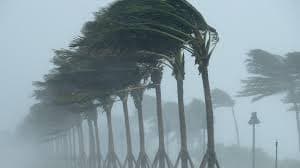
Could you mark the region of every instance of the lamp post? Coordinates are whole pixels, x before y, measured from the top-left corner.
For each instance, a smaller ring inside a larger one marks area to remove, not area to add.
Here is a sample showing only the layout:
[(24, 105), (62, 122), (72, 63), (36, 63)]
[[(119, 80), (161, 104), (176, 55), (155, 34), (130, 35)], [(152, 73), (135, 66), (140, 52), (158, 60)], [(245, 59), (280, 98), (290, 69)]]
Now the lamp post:
[(252, 147), (252, 168), (255, 168), (255, 126), (260, 123), (260, 121), (257, 117), (257, 112), (252, 112), (251, 117), (248, 123), (250, 125), (252, 125), (253, 134)]

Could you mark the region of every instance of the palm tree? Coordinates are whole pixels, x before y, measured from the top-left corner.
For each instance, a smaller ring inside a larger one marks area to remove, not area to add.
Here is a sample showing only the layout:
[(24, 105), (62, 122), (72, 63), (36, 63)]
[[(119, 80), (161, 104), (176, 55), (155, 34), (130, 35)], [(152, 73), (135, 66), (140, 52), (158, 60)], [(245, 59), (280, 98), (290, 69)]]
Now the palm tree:
[(128, 103), (127, 105), (128, 99), (128, 91), (123, 91), (125, 92), (121, 92), (118, 94), (122, 102), (124, 115), (125, 125), (126, 136), (127, 148), (127, 152), (123, 167), (124, 168), (126, 168), (126, 165), (128, 165), (128, 168), (132, 168), (136, 166), (136, 161), (133, 154), (132, 147), (131, 134), (129, 118), (128, 107)]
[(213, 91), (212, 89), (212, 94), (213, 104), (214, 108), (224, 107), (228, 107), (231, 108), (232, 114), (234, 121), (235, 128), (236, 134), (237, 145), (240, 146), (239, 128), (238, 125), (236, 117), (234, 108), (235, 102), (231, 97), (229, 94), (224, 91), (220, 89), (214, 89)]
[(161, 89), (162, 71), (162, 67), (157, 67), (159, 68), (154, 69), (152, 73), (151, 74), (151, 79), (153, 83), (155, 90), (156, 94), (156, 98), (157, 118), (157, 122), (159, 141), (159, 145), (158, 150), (156, 154), (153, 162), (152, 167), (155, 168), (158, 166), (160, 168), (164, 168), (165, 166), (165, 164), (168, 168), (172, 168), (173, 167), (168, 155), (167, 154), (165, 149), (164, 136), (164, 127), (162, 110), (162, 106)]
[[(208, 160), (209, 168), (213, 167), (216, 161), (215, 154), (214, 145), (213, 116), (207, 70), (208, 62), (217, 39), (217, 35), (214, 29), (207, 25), (201, 14), (191, 5), (184, 0), (160, 1), (140, 1), (134, 0), (129, 1), (123, 0), (115, 3), (104, 11), (100, 12), (96, 19), (101, 19), (105, 22), (90, 23), (86, 25), (91, 29), (84, 31), (86, 38), (79, 38), (75, 43), (80, 46), (86, 46), (98, 51), (106, 47), (108, 42), (113, 46), (120, 45), (124, 48), (128, 48), (132, 48), (140, 53), (161, 57), (169, 62), (174, 71), (178, 86), (178, 94), (180, 119), (182, 136), (182, 151), (177, 159), (182, 161), (182, 167), (186, 168), (189, 156), (187, 154), (185, 128), (183, 99), (184, 59), (180, 49), (184, 48), (196, 56), (196, 61), (199, 65), (199, 69), (203, 74), (203, 82), (205, 90), (208, 118), (208, 152), (207, 156)], [(159, 50), (155, 49), (156, 44), (165, 44), (163, 43), (158, 43), (159, 39), (167, 41), (170, 47), (163, 50)], [(153, 38), (145, 38), (148, 33)], [(187, 48), (188, 44), (194, 48)], [(102, 40), (108, 37), (111, 39)], [(155, 43), (150, 43), (152, 39)], [(129, 40), (135, 40), (132, 42)]]
[(296, 114), (296, 120), (298, 132), (299, 150), (300, 152), (300, 126), (299, 111), (296, 93), (299, 87), (300, 73), (299, 67), (300, 61), (300, 56), (299, 52), (289, 53), (284, 56), (275, 55), (260, 49), (253, 49), (248, 54), (248, 58), (246, 61), (247, 70), (252, 75), (246, 79), (242, 81), (243, 85), (243, 89), (239, 94), (239, 96), (249, 97), (253, 97), (251, 101), (256, 101), (268, 96), (274, 95), (278, 93), (286, 93), (286, 103), (292, 103), (294, 107), (293, 108)]
[[(196, 147), (195, 146), (191, 146), (191, 152), (197, 153), (198, 155), (195, 156), (202, 156), (200, 155), (199, 155), (199, 148), (196, 148), (199, 147), (203, 149), (200, 149), (202, 151), (200, 154), (201, 154), (205, 153), (206, 147), (206, 135), (205, 137), (206, 131), (206, 125), (207, 127), (206, 118), (205, 103), (201, 100), (197, 99), (193, 99), (186, 107), (187, 116), (188, 128), (189, 132), (190, 132), (189, 136), (191, 140), (192, 144), (196, 143)], [(202, 146), (201, 147), (199, 143), (202, 142)], [(202, 132), (199, 132), (199, 125), (200, 127), (200, 131)], [(197, 151), (197, 152), (195, 151), (196, 149)]]
[(110, 96), (106, 96), (102, 98), (101, 102), (104, 110), (106, 114), (108, 131), (108, 152), (105, 160), (104, 161), (103, 167), (110, 168), (114, 168), (118, 167), (121, 168), (122, 166), (120, 161), (118, 158), (118, 157), (115, 152), (114, 145), (113, 129), (112, 125), (112, 121), (111, 112), (114, 101), (113, 100)]
[[(215, 155), (214, 142), (213, 113), (207, 69), (210, 57), (218, 40), (218, 36), (214, 28), (207, 25), (200, 13), (187, 2), (179, 0), (180, 1), (175, 1), (169, 2), (171, 6), (175, 4), (180, 7), (174, 14), (172, 10), (160, 6), (156, 7), (161, 10), (155, 10), (155, 13), (160, 12), (160, 17), (156, 17), (155, 19), (159, 18), (160, 20), (155, 23), (151, 22), (147, 24), (143, 24), (147, 18), (143, 18), (143, 23), (129, 23), (129, 27), (131, 25), (136, 26), (129, 29), (142, 29), (146, 31), (154, 31), (177, 41), (187, 43), (190, 41), (192, 48), (182, 47), (184, 48), (192, 53), (196, 58), (196, 62), (199, 66), (199, 72), (202, 73), (202, 78), (204, 87), (207, 116), (208, 140), (208, 149), (207, 154), (204, 159), (203, 166), (208, 160), (208, 167), (211, 168), (216, 164), (218, 168), (219, 166)], [(153, 54), (161, 56), (169, 62), (174, 71), (174, 74), (177, 81), (178, 99), (180, 118), (181, 125), (182, 151), (178, 159), (182, 156), (182, 167), (187, 167), (187, 163), (189, 156), (184, 156), (186, 147), (185, 142), (185, 131), (183, 97), (184, 61), (184, 57), (179, 50), (177, 50), (173, 55), (174, 60), (169, 59), (168, 55), (157, 53)], [(170, 16), (170, 12), (178, 24), (181, 23), (185, 26), (184, 29), (178, 27), (174, 27), (170, 28), (168, 24), (168, 20), (164, 20), (163, 16), (167, 16), (165, 11), (168, 11), (167, 15)], [(151, 4), (152, 9), (157, 4)], [(150, 13), (147, 8), (146, 13)], [(188, 15), (189, 13), (193, 13), (192, 15)], [(176, 65), (175, 69), (172, 65)], [(136, 27), (140, 25), (143, 27)], [(143, 2), (143, 6), (146, 6)], [(143, 10), (141, 6), (141, 12)], [(195, 37), (191, 35), (193, 33)], [(183, 20), (188, 20), (184, 22)], [(136, 13), (135, 9), (134, 13)], [(159, 29), (155, 28), (159, 27)]]
[(93, 114), (95, 115), (93, 119), (94, 128), (95, 133), (96, 149), (96, 154), (97, 166), (98, 168), (102, 168), (102, 157), (100, 143), (99, 135), (98, 122), (98, 113), (96, 108), (96, 112)]
[[(155, 56), (159, 59), (167, 61), (173, 69), (175, 77), (177, 81), (178, 89), (178, 104), (181, 127), (181, 141), (182, 143), (181, 152), (177, 160), (182, 160), (182, 167), (187, 168), (189, 158), (186, 145), (186, 130), (184, 112), (183, 99), (184, 57), (182, 53), (182, 49), (189, 51), (196, 57), (196, 61), (199, 65), (199, 69), (203, 74), (203, 82), (205, 90), (208, 118), (208, 152), (207, 157), (209, 168), (213, 167), (216, 161), (214, 149), (213, 115), (210, 94), (207, 69), (209, 58), (217, 40), (217, 35), (214, 29), (207, 24), (200, 13), (191, 5), (184, 0), (152, 1), (146, 0), (142, 1), (132, 0), (123, 0), (115, 3), (108, 8), (100, 12), (96, 16), (96, 22), (90, 22), (86, 24), (86, 28), (83, 32), (85, 38), (80, 38), (71, 46), (79, 46), (88, 48), (92, 53), (107, 52), (107, 46), (110, 52), (117, 52), (119, 56), (121, 52), (136, 52), (143, 56), (147, 55)], [(141, 62), (148, 58), (140, 57)], [(162, 48), (159, 46), (162, 44), (168, 44)]]
[(75, 123), (78, 116), (70, 111), (70, 107), (63, 106), (58, 106), (54, 104), (50, 104), (49, 102), (41, 102), (32, 106), (30, 113), (27, 118), (24, 122), (25, 127), (21, 129), (25, 129), (25, 132), (30, 132), (30, 136), (34, 137), (34, 141), (45, 143), (51, 141), (55, 142), (56, 150), (54, 151), (58, 157), (60, 157), (56, 159), (62, 160), (59, 162), (63, 163), (68, 167), (72, 165), (71, 155), (71, 151), (70, 134), (69, 129), (72, 128)]
[(150, 168), (150, 161), (146, 152), (145, 143), (144, 129), (143, 114), (142, 105), (144, 90), (144, 86), (142, 85), (137, 85), (138, 89), (131, 91), (131, 94), (134, 101), (135, 106), (137, 110), (138, 116), (139, 133), (140, 143), (140, 149), (139, 154), (137, 159), (136, 168)]
[(92, 104), (91, 107), (87, 112), (87, 120), (89, 132), (89, 154), (89, 168), (95, 168), (97, 163), (96, 164), (97, 160), (96, 155), (98, 152), (99, 151), (95, 151), (97, 145), (98, 146), (95, 141), (96, 139), (95, 135), (94, 134), (94, 127), (93, 122), (95, 119), (97, 114), (97, 110), (95, 106), (94, 108)]

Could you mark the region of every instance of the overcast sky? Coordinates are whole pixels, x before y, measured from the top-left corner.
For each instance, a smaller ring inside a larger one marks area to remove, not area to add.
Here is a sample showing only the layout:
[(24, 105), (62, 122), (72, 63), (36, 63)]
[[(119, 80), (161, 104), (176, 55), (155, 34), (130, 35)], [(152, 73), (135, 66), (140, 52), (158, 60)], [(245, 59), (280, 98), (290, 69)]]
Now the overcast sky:
[[(7, 130), (12, 131), (28, 112), (30, 105), (34, 102), (31, 97), (33, 88), (32, 81), (41, 80), (43, 75), (52, 67), (50, 61), (53, 54), (52, 50), (67, 47), (70, 41), (79, 34), (83, 23), (93, 18), (93, 13), (103, 6), (108, 4), (112, 0), (54, 0), (50, 1), (42, 0), (0, 0), (0, 130)], [(300, 32), (299, 13), (300, 2), (295, 0), (190, 0), (206, 18), (208, 23), (215, 27), (220, 35), (220, 42), (211, 60), (209, 69), (212, 88), (216, 87), (226, 90), (234, 96), (240, 88), (240, 80), (247, 76), (244, 63), (248, 50), (256, 48), (260, 48), (276, 54), (283, 54), (293, 51), (300, 51)], [(270, 153), (274, 152), (274, 139), (280, 140), (281, 157), (298, 158), (295, 113), (287, 111), (287, 107), (281, 103), (282, 94), (252, 104), (248, 98), (237, 99), (236, 109), (240, 127), (242, 146), (251, 146), (251, 130), (247, 123), (251, 112), (256, 111), (263, 122), (258, 128), (258, 145)], [(216, 135), (218, 143), (232, 144), (235, 138), (233, 123), (229, 109), (219, 109), (215, 112), (216, 120)], [(194, 98), (201, 98), (203, 94), (201, 81), (192, 59), (188, 57), (186, 66), (185, 97), (186, 104)], [(167, 69), (163, 81), (163, 99), (169, 101), (177, 101), (175, 80)]]

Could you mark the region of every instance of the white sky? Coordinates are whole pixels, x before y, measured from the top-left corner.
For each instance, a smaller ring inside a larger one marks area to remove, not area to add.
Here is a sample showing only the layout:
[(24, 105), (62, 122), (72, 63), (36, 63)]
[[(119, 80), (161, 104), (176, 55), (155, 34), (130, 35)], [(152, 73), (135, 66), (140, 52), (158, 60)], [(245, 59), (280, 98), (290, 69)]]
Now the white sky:
[[(78, 35), (83, 24), (92, 18), (92, 13), (112, 0), (54, 0), (50, 1), (42, 0), (29, 0), (25, 1), (9, 0), (0, 0), (0, 105), (0, 130), (8, 130), (12, 131), (27, 113), (30, 106), (33, 102), (31, 98), (32, 90), (32, 81), (41, 80), (43, 74), (47, 73), (52, 66), (49, 62), (53, 55), (52, 50), (66, 47), (72, 39)], [(300, 2), (295, 0), (192, 0), (190, 1), (200, 10), (210, 24), (218, 30), (221, 40), (211, 61), (210, 68), (210, 76), (212, 88), (217, 87), (225, 90), (234, 95), (240, 88), (240, 80), (247, 76), (243, 62), (249, 49), (260, 48), (278, 54), (282, 54), (293, 51), (300, 51), (300, 34), (299, 13)], [(280, 102), (282, 96), (278, 95), (252, 104), (248, 98), (238, 99), (236, 109), (240, 127), (242, 145), (247, 146), (251, 145), (251, 130), (247, 123), (252, 111), (257, 111), (262, 123), (258, 129), (258, 145), (271, 153), (273, 149), (275, 139), (280, 139), (281, 157), (299, 158), (299, 152), (297, 152), (297, 142), (295, 114), (291, 112), (286, 112), (287, 107)], [(220, 109), (215, 112), (216, 120), (216, 134), (217, 142), (228, 144), (233, 143), (235, 139), (232, 119), (229, 109)], [(185, 99), (187, 103), (194, 98), (203, 97), (202, 84), (195, 67), (192, 59), (187, 59), (185, 87)], [(163, 99), (170, 101), (176, 101), (176, 84), (168, 69), (163, 78)]]

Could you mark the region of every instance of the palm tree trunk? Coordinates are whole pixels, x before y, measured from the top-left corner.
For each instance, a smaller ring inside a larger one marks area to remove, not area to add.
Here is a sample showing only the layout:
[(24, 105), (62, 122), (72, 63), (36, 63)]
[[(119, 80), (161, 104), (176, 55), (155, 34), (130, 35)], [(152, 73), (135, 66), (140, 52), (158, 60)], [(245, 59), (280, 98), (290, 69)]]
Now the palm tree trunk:
[(169, 142), (170, 144), (169, 139), (169, 131), (170, 133), (169, 128), (169, 124), (167, 118), (166, 120), (167, 116), (166, 118), (166, 113), (163, 113), (164, 118), (163, 116), (163, 118), (165, 126), (166, 136), (166, 152), (169, 153)]
[(204, 154), (205, 154), (206, 146), (207, 145), (206, 142), (206, 129), (202, 129), (202, 149)]
[(88, 119), (88, 123), (89, 135), (89, 154), (90, 152), (89, 157), (89, 167), (91, 168), (95, 168), (95, 140), (93, 128), (92, 120)]
[(212, 103), (210, 87), (209, 82), (207, 66), (204, 66), (202, 69), (202, 78), (204, 90), (205, 99), (207, 118), (207, 136), (208, 142), (207, 146), (208, 164), (208, 168), (214, 168), (214, 166), (216, 163), (217, 162), (215, 154), (215, 149), (214, 130), (214, 120)]
[(143, 115), (142, 106), (142, 102), (138, 102), (137, 111), (138, 109), (138, 121), (139, 127), (140, 143), (140, 152), (144, 153), (145, 151), (145, 141), (144, 128)]
[(127, 152), (128, 162), (128, 166), (129, 168), (133, 168), (134, 160), (132, 160), (133, 158), (130, 159), (130, 158), (133, 154), (132, 153), (132, 147), (131, 134), (129, 118), (128, 105), (127, 103), (128, 99), (128, 95), (129, 94), (125, 93), (124, 94), (120, 96), (120, 97), (122, 101), (124, 115), (126, 136)]
[(111, 114), (111, 110), (107, 110), (106, 113), (107, 118), (108, 132), (108, 140), (109, 144), (108, 149), (109, 152), (113, 152), (114, 150), (114, 145), (113, 132), (112, 123)]
[(78, 130), (78, 136), (79, 148), (79, 152), (81, 156), (84, 152), (84, 148), (83, 137), (83, 132), (81, 124), (77, 126), (79, 127), (77, 128)]
[(79, 148), (79, 154), (80, 164), (81, 168), (85, 168), (86, 166), (86, 162), (85, 158), (86, 160), (85, 149), (84, 144), (83, 133), (82, 124), (81, 122), (78, 126), (78, 132)]
[(58, 148), (59, 150), (58, 145), (58, 137), (55, 137), (54, 141), (55, 147), (54, 152), (55, 150), (55, 157), (57, 160), (58, 153), (59, 155)]
[(76, 134), (75, 136), (76, 127), (73, 127), (72, 130), (72, 146), (73, 150), (71, 151), (73, 151), (72, 156), (72, 161), (74, 166), (72, 167), (76, 168), (77, 167), (76, 163), (77, 165), (76, 161), (77, 157), (76, 146)]
[(156, 93), (156, 100), (157, 112), (158, 128), (159, 142), (159, 146), (162, 150), (163, 149), (165, 148), (164, 139), (164, 128), (163, 121), (162, 108), (161, 91), (160, 85), (157, 85), (155, 89)]
[[(177, 81), (177, 86), (178, 100), (179, 118), (180, 126), (181, 144), (181, 151), (187, 152), (187, 140), (186, 125), (184, 109), (183, 89), (183, 80), (181, 79), (176, 79)], [(181, 160), (182, 168), (187, 168), (188, 166), (187, 160), (186, 157), (183, 157), (182, 162)]]
[(240, 142), (239, 129), (236, 117), (235, 113), (234, 106), (232, 106), (232, 113), (234, 121), (235, 128), (236, 134), (237, 145), (240, 146)]
[(156, 98), (156, 106), (158, 125), (159, 144), (159, 149), (165, 150), (164, 137), (164, 127), (163, 122), (162, 105), (161, 91), (161, 87), (162, 73), (162, 69), (161, 67), (154, 70), (151, 75), (151, 79), (155, 86)]
[(58, 150), (57, 148), (58, 152), (58, 159), (62, 159), (62, 155), (63, 157), (62, 152), (63, 147), (62, 149), (63, 146), (62, 143), (62, 139), (61, 135), (60, 135), (57, 140), (57, 142), (58, 146), (57, 144)]
[(296, 121), (297, 125), (298, 139), (298, 149), (300, 153), (300, 117), (299, 119), (300, 115), (299, 113), (300, 113), (298, 105), (295, 101), (294, 103), (294, 106), (296, 114)]
[(68, 149), (69, 154), (68, 152), (68, 157), (69, 167), (72, 168), (72, 155), (73, 151), (72, 144), (72, 131), (71, 133), (72, 129), (71, 128), (68, 132), (68, 145), (69, 151)]
[(161, 83), (162, 73), (161, 71), (157, 71), (155, 75), (155, 72), (152, 80), (156, 84), (155, 89), (156, 94), (157, 120), (158, 132), (159, 140), (159, 144), (158, 151), (155, 157), (154, 161), (152, 165), (154, 165), (152, 167), (157, 165), (157, 160), (158, 162), (158, 167), (161, 168), (165, 168), (165, 162), (168, 168), (173, 167), (173, 166), (165, 150), (164, 133), (164, 126), (162, 110), (162, 106), (161, 89)]
[(106, 114), (107, 121), (108, 137), (108, 150), (106, 158), (104, 161), (102, 166), (106, 168), (115, 168), (119, 167), (120, 168), (122, 167), (120, 162), (115, 152), (114, 141), (113, 131), (112, 120), (111, 112), (112, 110), (113, 100), (110, 98), (112, 97), (106, 97), (105, 100), (106, 101), (104, 106), (103, 107)]
[(132, 153), (132, 149), (131, 134), (130, 126), (129, 117), (128, 106), (127, 102), (128, 98), (128, 95), (123, 95), (125, 96), (121, 97), (123, 108), (124, 118), (125, 122), (125, 126), (127, 147), (127, 151), (128, 153)]
[(96, 167), (101, 168), (102, 162), (101, 164), (102, 159), (101, 150), (100, 144), (99, 135), (98, 123), (97, 118), (96, 118), (93, 123), (94, 123), (95, 135), (96, 139), (95, 137), (96, 143), (96, 150), (97, 154), (96, 152), (97, 160), (97, 164), (98, 166)]
[(63, 141), (64, 155), (64, 163), (66, 168), (70, 167), (69, 166), (68, 156), (69, 152), (68, 136), (68, 135), (67, 131), (66, 133), (63, 137)]

